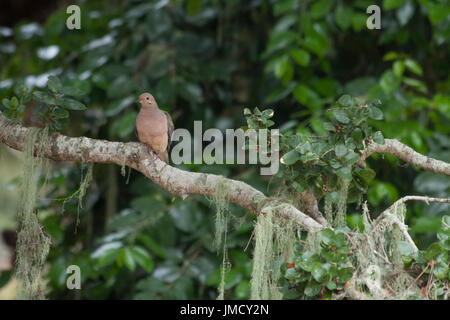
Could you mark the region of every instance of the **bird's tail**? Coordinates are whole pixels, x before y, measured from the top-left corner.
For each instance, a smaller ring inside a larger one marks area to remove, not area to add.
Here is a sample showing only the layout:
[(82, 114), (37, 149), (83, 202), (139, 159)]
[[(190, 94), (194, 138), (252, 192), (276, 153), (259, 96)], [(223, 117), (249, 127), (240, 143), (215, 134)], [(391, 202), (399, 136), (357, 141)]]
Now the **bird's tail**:
[(166, 151), (161, 152), (160, 155), (161, 160), (168, 164), (169, 164), (169, 157), (167, 149)]

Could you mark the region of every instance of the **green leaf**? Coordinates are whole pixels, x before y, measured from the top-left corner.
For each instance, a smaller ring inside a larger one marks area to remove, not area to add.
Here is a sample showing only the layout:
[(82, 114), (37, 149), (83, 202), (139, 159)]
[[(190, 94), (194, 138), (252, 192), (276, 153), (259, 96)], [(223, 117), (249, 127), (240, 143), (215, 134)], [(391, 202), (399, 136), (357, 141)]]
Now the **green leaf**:
[(393, 65), (393, 69), (394, 73), (397, 77), (402, 77), (405, 67), (405, 65), (403, 61), (395, 61)]
[(314, 19), (319, 19), (326, 15), (331, 9), (333, 5), (333, 1), (327, 0), (317, 0), (319, 1), (315, 1), (311, 8), (309, 12)]
[(56, 93), (60, 93), (60, 91), (58, 91), (62, 88), (62, 84), (59, 78), (55, 76), (49, 76), (48, 78), (47, 85), (52, 92)]
[(436, 276), (436, 278), (441, 280), (446, 278), (449, 272), (449, 266), (447, 262), (442, 261), (438, 261), (435, 265), (433, 271), (434, 276)]
[(317, 296), (320, 293), (322, 286), (314, 281), (310, 281), (307, 286), (306, 286), (304, 291), (306, 296), (311, 297)]
[(298, 161), (300, 159), (300, 155), (297, 151), (293, 150), (291, 150), (283, 156), (280, 160), (280, 162), (286, 165), (291, 165)]
[(350, 120), (345, 111), (340, 109), (336, 110), (335, 110), (333, 114), (337, 121), (338, 121), (344, 124), (348, 124), (350, 121)]
[(203, 0), (188, 0), (186, 4), (186, 10), (189, 15), (194, 16), (196, 15), (200, 12), (202, 8), (202, 4)]
[(434, 242), (436, 243), (433, 243), (426, 249), (425, 254), (425, 259), (426, 257), (427, 261), (430, 261), (437, 258), (439, 254), (440, 254), (443, 252), (443, 248), (440, 246), (439, 242)]
[(442, 217), (443, 230), (450, 230), (450, 215), (446, 215)]
[(355, 141), (359, 143), (360, 142), (362, 141), (363, 135), (361, 129), (357, 128), (352, 131), (351, 136)]
[(353, 269), (349, 267), (345, 268), (343, 268), (339, 270), (338, 271), (339, 282), (342, 283), (344, 283), (351, 279), (351, 278), (353, 274)]
[(241, 281), (236, 287), (234, 292), (235, 298), (240, 299), (248, 299), (250, 295), (250, 286), (249, 281)]
[(400, 23), (401, 26), (405, 26), (407, 24), (414, 14), (415, 9), (415, 5), (413, 1), (411, 0), (407, 0), (405, 4), (397, 9), (396, 14), (397, 18)]
[(149, 236), (145, 234), (138, 234), (137, 236), (137, 240), (141, 241), (145, 246), (147, 248), (155, 255), (162, 259), (166, 259), (167, 258), (165, 253), (162, 247), (154, 240)]
[(344, 95), (340, 97), (338, 101), (339, 104), (345, 107), (351, 107), (353, 104), (353, 100), (351, 96), (349, 95)]
[(376, 172), (373, 170), (369, 168), (365, 168), (365, 169), (358, 170), (356, 174), (367, 184), (376, 176)]
[(295, 61), (301, 66), (305, 67), (309, 65), (310, 59), (310, 54), (306, 51), (302, 49), (292, 49), (290, 52), (290, 54)]
[(294, 268), (288, 268), (285, 273), (285, 275), (284, 275), (287, 280), (293, 280), (297, 277), (298, 273), (298, 271)]
[(346, 30), (351, 26), (352, 22), (353, 11), (351, 7), (339, 5), (335, 12), (335, 19), (336, 23), (341, 29), (345, 31)]
[(129, 247), (122, 249), (119, 253), (117, 262), (119, 266), (125, 265), (130, 271), (134, 271), (134, 270), (136, 266), (136, 262), (133, 256), (133, 253)]
[(323, 269), (322, 263), (318, 262), (317, 262), (313, 264), (313, 265), (311, 273), (313, 277), (316, 281), (320, 283), (326, 275), (327, 273), (327, 271), (324, 267)]
[(346, 146), (342, 144), (337, 144), (334, 149), (335, 153), (338, 158), (342, 158), (343, 156), (347, 154), (348, 150)]
[(424, 216), (416, 219), (414, 224), (411, 229), (411, 231), (415, 232), (426, 233), (434, 233), (438, 232), (441, 227), (441, 222), (439, 218), (437, 217), (428, 216)]
[(423, 71), (421, 67), (415, 60), (409, 59), (405, 59), (404, 62), (405, 67), (412, 72), (418, 75), (423, 75)]
[(59, 89), (59, 93), (71, 96), (77, 97), (81, 97), (85, 95), (86, 94), (85, 91), (75, 87), (64, 86)]
[(2, 100), (3, 105), (7, 108), (9, 109), (10, 107), (10, 103), (9, 99), (5, 98)]
[(391, 10), (396, 8), (400, 6), (404, 3), (405, 0), (383, 0), (383, 9), (387, 10)]
[(320, 157), (316, 154), (312, 152), (308, 152), (304, 155), (300, 156), (300, 160), (305, 161), (303, 162), (307, 162), (320, 159)]
[[(324, 243), (328, 245), (329, 244), (333, 242), (335, 237), (334, 231), (330, 229), (326, 229), (321, 232), (321, 239)], [(336, 194), (337, 196), (337, 192), (335, 192)]]
[(448, 116), (446, 117), (450, 117), (450, 96), (439, 94), (438, 94), (434, 96), (433, 101), (432, 103), (434, 107), (442, 113), (443, 114)]
[(299, 84), (295, 86), (293, 90), (293, 94), (297, 101), (302, 104), (306, 105), (312, 96), (316, 95), (316, 93), (312, 90), (306, 86), (301, 84)]
[(382, 131), (378, 131), (373, 134), (373, 141), (379, 144), (383, 145), (384, 143), (384, 137), (382, 133), (380, 132)]
[(329, 281), (324, 285), (328, 288), (327, 289), (331, 290), (335, 290), (337, 288), (337, 284), (333, 281)]
[(375, 120), (382, 120), (383, 118), (383, 112), (378, 108), (374, 106), (370, 106), (372, 107), (369, 107), (369, 117)]
[(69, 98), (64, 98), (66, 97), (62, 98), (56, 98), (54, 104), (70, 110), (85, 110), (86, 108), (86, 106), (82, 103), (76, 100)]
[(69, 116), (69, 112), (66, 110), (59, 107), (55, 107), (51, 112), (51, 117), (54, 118), (58, 119), (63, 118), (68, 118)]
[(355, 163), (360, 159), (360, 156), (356, 153), (354, 151), (350, 151), (345, 155), (344, 160), (344, 165), (347, 166), (351, 166)]
[(366, 28), (367, 17), (365, 14), (359, 13), (355, 13), (352, 17), (352, 26), (355, 31), (360, 31)]
[(117, 260), (118, 255), (121, 250), (122, 244), (121, 242), (115, 241), (117, 242), (112, 242), (106, 243), (102, 245), (94, 251), (90, 256), (94, 259), (98, 259), (97, 262), (98, 267), (103, 267), (108, 265)]
[(33, 91), (33, 96), (40, 102), (45, 103), (51, 105), (57, 105), (56, 100), (53, 96), (46, 92), (39, 91), (35, 91), (34, 93)]
[(400, 57), (398, 53), (396, 52), (391, 51), (389, 52), (388, 53), (384, 55), (383, 60), (385, 61), (389, 61), (398, 59)]
[(135, 246), (130, 249), (134, 260), (139, 265), (145, 270), (150, 273), (153, 269), (154, 267), (154, 263), (147, 251), (141, 247), (137, 246)]
[(11, 98), (10, 103), (10, 109), (12, 110), (16, 110), (19, 106), (19, 102), (17, 98), (17, 96), (16, 98), (15, 96)]
[(337, 175), (346, 179), (351, 180), (352, 178), (352, 176), (351, 169), (347, 167), (343, 167), (339, 169), (336, 172)]
[(384, 72), (380, 80), (380, 85), (383, 90), (386, 94), (390, 94), (395, 91), (399, 87), (400, 83), (400, 78), (396, 76), (394, 72), (390, 70)]
[(450, 14), (450, 6), (447, 5), (443, 3), (436, 3), (428, 2), (428, 4), (427, 9), (429, 18), (432, 23), (432, 24), (436, 24), (446, 19)]
[(319, 261), (320, 260), (318, 255), (314, 253), (309, 251), (305, 251), (301, 256), (297, 258), (296, 262), (300, 268), (306, 271), (311, 272), (314, 263)]
[(292, 183), (292, 187), (298, 192), (302, 192), (306, 190), (307, 188), (307, 186), (305, 186), (295, 181), (293, 182)]
[(331, 122), (323, 122), (323, 125), (322, 123), (323, 128), (327, 131), (335, 131), (336, 128), (335, 127)]
[(420, 92), (423, 93), (427, 93), (428, 91), (426, 84), (422, 81), (413, 78), (405, 77), (403, 78), (403, 82), (409, 86), (414, 88)]

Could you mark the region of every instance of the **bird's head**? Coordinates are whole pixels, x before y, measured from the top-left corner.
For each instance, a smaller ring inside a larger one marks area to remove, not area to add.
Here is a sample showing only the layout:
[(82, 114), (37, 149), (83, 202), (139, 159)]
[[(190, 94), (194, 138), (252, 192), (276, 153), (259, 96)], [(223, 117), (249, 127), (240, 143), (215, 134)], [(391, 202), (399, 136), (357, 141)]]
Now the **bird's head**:
[(156, 101), (155, 100), (153, 96), (149, 93), (144, 93), (140, 95), (138, 101), (141, 105), (143, 107), (157, 107)]

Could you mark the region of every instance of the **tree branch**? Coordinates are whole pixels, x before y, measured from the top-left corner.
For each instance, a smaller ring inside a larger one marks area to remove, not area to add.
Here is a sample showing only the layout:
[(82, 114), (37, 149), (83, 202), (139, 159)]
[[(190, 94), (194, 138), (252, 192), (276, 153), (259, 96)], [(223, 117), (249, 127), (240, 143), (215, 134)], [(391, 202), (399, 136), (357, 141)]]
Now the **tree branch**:
[[(392, 212), (397, 206), (410, 200), (417, 200), (426, 202), (428, 204), (431, 202), (450, 203), (450, 199), (442, 198), (436, 198), (424, 196), (405, 196), (397, 201), (381, 213), (377, 219), (375, 220), (374, 225), (378, 224), (382, 220), (392, 215)], [(395, 218), (394, 223), (399, 229), (405, 238), (408, 243), (412, 246), (415, 253), (418, 249), (408, 232), (408, 227), (404, 223)]]
[(394, 139), (385, 139), (385, 143), (383, 145), (375, 143), (372, 143), (363, 151), (359, 162), (361, 166), (365, 167), (364, 160), (370, 156), (375, 153), (391, 154), (404, 161), (408, 163), (431, 172), (442, 174), (450, 176), (450, 164), (445, 162), (428, 157), (421, 154), (417, 152), (411, 148)]
[[(137, 142), (113, 142), (82, 137), (70, 137), (58, 134), (53, 134), (50, 139), (50, 143), (43, 151), (45, 157), (58, 161), (70, 161), (88, 163), (113, 163), (121, 166), (126, 165), (140, 172), (164, 189), (175, 195), (184, 199), (190, 194), (199, 194), (213, 197), (217, 186), (221, 183), (226, 183), (229, 187), (225, 199), (246, 209), (255, 215), (260, 214), (262, 208), (268, 205), (274, 205), (274, 213), (280, 216), (294, 221), (303, 229), (309, 231), (321, 230), (325, 227), (290, 204), (284, 203), (268, 198), (261, 192), (243, 182), (212, 174), (189, 172), (170, 166), (158, 159), (153, 153), (149, 154), (145, 145)], [(22, 151), (24, 144), (24, 139), (30, 129), (14, 123), (7, 119), (0, 112), (0, 142), (5, 144), (14, 149)]]

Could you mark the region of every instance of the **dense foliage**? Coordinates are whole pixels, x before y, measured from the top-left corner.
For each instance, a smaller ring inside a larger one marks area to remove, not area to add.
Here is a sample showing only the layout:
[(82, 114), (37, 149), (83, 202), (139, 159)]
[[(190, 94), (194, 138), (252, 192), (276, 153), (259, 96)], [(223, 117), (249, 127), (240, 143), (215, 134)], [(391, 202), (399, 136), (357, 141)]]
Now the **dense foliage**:
[[(365, 170), (356, 165), (358, 151), (371, 139), (382, 144), (384, 137), (396, 138), (420, 152), (445, 161), (450, 160), (450, 67), (450, 7), (444, 0), (380, 0), (382, 30), (367, 30), (365, 9), (376, 1), (299, 0), (255, 1), (111, 1), (95, 0), (81, 3), (81, 30), (68, 30), (65, 26), (67, 15), (64, 7), (52, 13), (43, 25), (31, 22), (20, 22), (12, 29), (0, 28), (0, 57), (1, 69), (0, 98), (5, 99), (0, 110), (8, 116), (36, 126), (50, 125), (51, 129), (71, 135), (122, 141), (135, 141), (136, 97), (144, 91), (152, 92), (161, 108), (170, 112), (176, 127), (192, 129), (194, 120), (203, 120), (203, 129), (244, 127), (247, 116), (248, 127), (279, 127), (283, 137), (282, 164), (279, 176), (293, 192), (301, 192), (313, 184), (317, 193), (335, 203), (338, 198), (338, 177), (351, 180), (346, 222), (349, 228), (363, 228), (359, 205), (364, 193), (374, 216), (402, 195), (415, 194), (445, 197), (450, 190), (449, 178), (401, 165), (401, 161), (391, 156), (373, 156)], [(109, 165), (94, 165), (92, 183), (81, 207), (74, 196), (89, 168), (83, 165), (56, 165), (47, 180), (47, 196), (39, 202), (40, 221), (52, 239), (48, 277), (49, 298), (209, 298), (216, 298), (220, 280), (222, 258), (213, 246), (215, 209), (205, 197), (175, 198), (139, 174)], [(322, 250), (319, 256), (305, 252), (286, 268), (285, 280), (292, 298), (299, 297), (299, 286), (307, 297), (329, 297), (329, 292), (343, 285), (348, 276), (346, 244), (339, 232), (325, 231), (322, 235)], [(249, 298), (252, 244), (245, 250), (253, 228), (253, 217), (242, 208), (230, 204), (231, 219), (228, 225), (227, 244), (230, 263), (226, 271), (225, 298)], [(448, 205), (416, 203), (408, 207), (407, 221), (420, 248), (427, 249), (439, 230), (439, 253), (425, 253), (413, 259), (424, 267), (448, 249), (448, 228), (441, 231), (441, 216), (448, 212)], [(265, 192), (273, 192), (278, 186), (259, 176), (256, 166), (206, 165), (181, 165), (186, 170), (219, 174), (242, 180)], [(66, 290), (66, 267), (73, 264), (80, 266), (82, 273), (82, 291)], [(335, 273), (313, 266), (317, 262), (323, 265), (338, 258)]]

